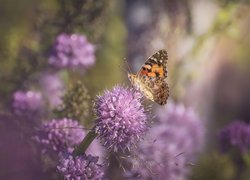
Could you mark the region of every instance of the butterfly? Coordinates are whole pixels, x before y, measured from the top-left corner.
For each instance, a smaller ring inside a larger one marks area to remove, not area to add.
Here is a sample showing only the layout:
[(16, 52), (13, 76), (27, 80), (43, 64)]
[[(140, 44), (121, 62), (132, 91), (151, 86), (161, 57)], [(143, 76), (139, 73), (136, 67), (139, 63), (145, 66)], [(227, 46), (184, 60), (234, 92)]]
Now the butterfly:
[(165, 105), (169, 96), (169, 89), (168, 85), (166, 81), (167, 73), (167, 69), (166, 67), (168, 58), (167, 51), (165, 50), (160, 50), (154, 54), (146, 60), (146, 61), (141, 68), (137, 73), (138, 74), (132, 74), (128, 73), (128, 77), (131, 82), (132, 86), (142, 92), (145, 97), (161, 105)]

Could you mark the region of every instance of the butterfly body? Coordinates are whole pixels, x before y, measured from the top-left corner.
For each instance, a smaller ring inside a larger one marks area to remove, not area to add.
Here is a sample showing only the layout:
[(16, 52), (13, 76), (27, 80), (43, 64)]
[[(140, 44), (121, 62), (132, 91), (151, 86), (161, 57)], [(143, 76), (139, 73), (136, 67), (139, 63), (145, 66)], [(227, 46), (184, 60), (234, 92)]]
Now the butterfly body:
[(166, 104), (169, 94), (169, 90), (168, 85), (166, 81), (167, 73), (166, 65), (167, 63), (167, 59), (168, 59), (166, 50), (160, 50), (150, 57), (148, 59), (144, 64), (137, 74), (128, 74), (128, 76), (133, 86), (144, 94), (145, 97), (161, 105), (162, 105)]

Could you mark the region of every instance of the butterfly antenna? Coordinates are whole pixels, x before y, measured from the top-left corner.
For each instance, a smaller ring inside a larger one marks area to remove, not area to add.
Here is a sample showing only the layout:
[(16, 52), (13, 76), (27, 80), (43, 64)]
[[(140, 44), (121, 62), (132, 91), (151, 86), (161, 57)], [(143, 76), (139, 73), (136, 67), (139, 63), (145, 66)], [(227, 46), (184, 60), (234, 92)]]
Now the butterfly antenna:
[(120, 65), (118, 66), (119, 68), (120, 69), (126, 73), (127, 73), (127, 69), (124, 68), (123, 65)]
[(128, 69), (128, 72), (131, 73), (132, 73), (131, 68), (129, 65), (129, 64), (126, 58), (124, 58), (125, 63)]

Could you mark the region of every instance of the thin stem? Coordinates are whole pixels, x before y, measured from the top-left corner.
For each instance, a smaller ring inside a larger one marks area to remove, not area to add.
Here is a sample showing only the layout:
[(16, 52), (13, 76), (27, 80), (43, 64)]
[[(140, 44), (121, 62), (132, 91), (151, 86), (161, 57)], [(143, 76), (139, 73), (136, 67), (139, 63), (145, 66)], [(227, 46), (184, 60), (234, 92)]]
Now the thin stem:
[(73, 155), (75, 156), (79, 155), (84, 154), (87, 149), (94, 139), (95, 139), (97, 135), (92, 129), (85, 137), (78, 147), (74, 150)]

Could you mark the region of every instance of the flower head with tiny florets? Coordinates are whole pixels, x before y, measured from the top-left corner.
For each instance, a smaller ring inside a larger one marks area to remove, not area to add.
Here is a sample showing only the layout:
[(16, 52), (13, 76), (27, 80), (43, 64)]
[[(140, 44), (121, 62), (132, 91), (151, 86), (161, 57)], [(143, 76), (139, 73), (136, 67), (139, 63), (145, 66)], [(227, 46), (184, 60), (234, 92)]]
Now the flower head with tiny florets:
[(76, 179), (83, 180), (87, 180), (91, 179), (95, 180), (99, 180), (103, 179), (104, 175), (104, 171), (102, 166), (96, 162), (98, 162), (98, 157), (97, 157), (90, 155), (84, 155), (86, 154), (74, 157), (71, 155), (62, 156), (60, 160), (59, 164), (57, 167), (58, 171), (64, 176), (64, 179), (69, 180)]
[(95, 109), (97, 117), (95, 124), (95, 130), (102, 142), (105, 147), (110, 148), (115, 151), (120, 150), (124, 151), (124, 150), (133, 148), (142, 137), (148, 128), (148, 123), (147, 121), (148, 117), (148, 113), (143, 106), (141, 102), (142, 94), (135, 90), (126, 88), (120, 86), (116, 86), (110, 91), (106, 91), (103, 95), (98, 97), (95, 102)]
[(54, 119), (48, 122), (44, 122), (39, 129), (36, 136), (34, 138), (42, 147), (42, 151), (45, 152), (56, 152), (56, 153), (68, 151), (68, 152), (72, 152), (75, 145), (77, 145), (83, 140), (85, 133), (82, 126), (78, 123), (79, 122), (74, 120), (63, 118), (65, 119), (56, 120)]

